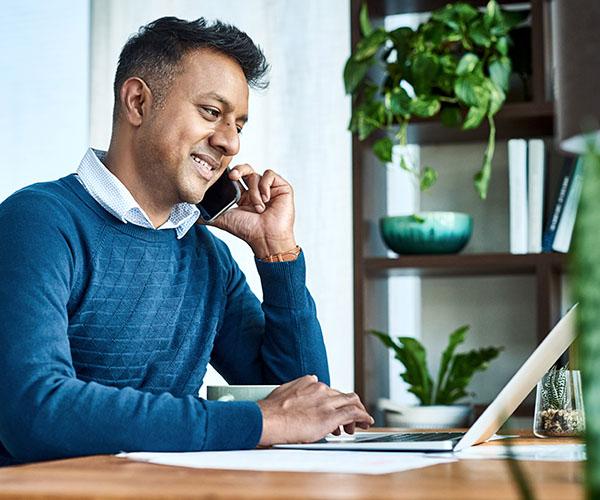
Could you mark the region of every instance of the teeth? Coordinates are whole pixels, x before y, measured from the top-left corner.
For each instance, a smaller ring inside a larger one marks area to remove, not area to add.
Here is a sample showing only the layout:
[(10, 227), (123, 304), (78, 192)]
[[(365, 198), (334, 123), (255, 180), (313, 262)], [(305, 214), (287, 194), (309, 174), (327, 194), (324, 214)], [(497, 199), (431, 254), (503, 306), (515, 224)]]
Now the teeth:
[(209, 169), (207, 170), (212, 170), (211, 166), (208, 163), (201, 159), (195, 156), (192, 156), (193, 160), (204, 168)]

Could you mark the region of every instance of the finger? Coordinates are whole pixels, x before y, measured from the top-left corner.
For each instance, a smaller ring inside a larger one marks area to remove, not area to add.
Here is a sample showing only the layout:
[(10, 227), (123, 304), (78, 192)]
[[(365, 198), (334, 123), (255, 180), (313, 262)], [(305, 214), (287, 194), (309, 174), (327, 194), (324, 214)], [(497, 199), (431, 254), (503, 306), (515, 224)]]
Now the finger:
[(260, 176), (256, 173), (252, 173), (244, 176), (244, 180), (248, 187), (248, 191), (246, 192), (247, 198), (252, 206), (253, 205), (258, 213), (262, 213), (264, 211), (265, 207), (260, 195), (258, 184), (260, 180)]
[(309, 374), (311, 375), (306, 375), (295, 380), (291, 382), (295, 384), (296, 384), (297, 387), (303, 387), (313, 385), (317, 383), (318, 383), (318, 377), (313, 374)]
[(341, 431), (339, 427), (336, 428), (336, 429), (332, 431), (332, 434), (336, 436), (340, 436), (341, 435)]
[(277, 178), (277, 174), (268, 168), (263, 174), (259, 182), (259, 186), (262, 202), (267, 203), (271, 198), (271, 186), (276, 182)]
[(317, 375), (306, 375), (297, 379), (291, 381), (281, 385), (281, 388), (293, 387), (298, 390), (316, 384), (318, 381)]
[(355, 430), (356, 423), (354, 422), (350, 423), (343, 426), (345, 432), (348, 434), (354, 434)]
[(361, 424), (361, 423), (370, 425), (374, 423), (373, 419), (367, 412), (362, 410), (355, 406), (350, 405), (350, 406), (343, 407), (338, 409), (336, 414), (338, 419), (338, 425), (342, 425), (345, 426), (352, 423)]
[(248, 164), (239, 164), (232, 168), (229, 174), (230, 179), (234, 180), (238, 180), (241, 178), (251, 174), (256, 173), (252, 167)]
[(322, 404), (331, 409), (335, 410), (338, 406), (332, 402), (332, 398), (337, 395), (337, 391), (331, 389), (325, 382), (315, 381), (313, 383), (302, 386), (298, 388), (298, 395), (309, 396), (315, 401), (319, 400), (319, 404)]
[(333, 398), (333, 402), (339, 407), (349, 405), (354, 405), (366, 412), (366, 409), (361, 401), (359, 397), (356, 393), (344, 393), (338, 392), (338, 395)]

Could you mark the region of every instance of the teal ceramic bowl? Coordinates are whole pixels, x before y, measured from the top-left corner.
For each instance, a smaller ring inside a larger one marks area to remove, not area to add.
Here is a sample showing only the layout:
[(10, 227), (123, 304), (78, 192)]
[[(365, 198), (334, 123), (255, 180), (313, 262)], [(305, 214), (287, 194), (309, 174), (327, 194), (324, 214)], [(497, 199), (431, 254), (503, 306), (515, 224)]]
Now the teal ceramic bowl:
[(454, 212), (423, 212), (418, 214), (403, 216), (388, 216), (380, 219), (380, 228), (381, 234), (388, 248), (399, 254), (443, 254), (456, 253), (463, 249), (471, 237), (473, 224), (472, 218), (469, 214)]

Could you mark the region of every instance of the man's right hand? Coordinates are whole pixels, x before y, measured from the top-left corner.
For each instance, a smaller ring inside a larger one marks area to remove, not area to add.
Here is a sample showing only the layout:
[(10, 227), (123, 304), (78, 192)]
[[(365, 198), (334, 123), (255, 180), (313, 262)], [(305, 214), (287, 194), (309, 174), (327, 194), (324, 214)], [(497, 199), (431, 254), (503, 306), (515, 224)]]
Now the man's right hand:
[(304, 443), (313, 442), (321, 439), (331, 432), (338, 434), (341, 425), (347, 433), (353, 434), (355, 426), (366, 429), (375, 422), (355, 393), (344, 394), (319, 381), (315, 375), (308, 375), (282, 385), (275, 390), (265, 399), (258, 402), (263, 415), (263, 429), (259, 445), (264, 446), (285, 443)]

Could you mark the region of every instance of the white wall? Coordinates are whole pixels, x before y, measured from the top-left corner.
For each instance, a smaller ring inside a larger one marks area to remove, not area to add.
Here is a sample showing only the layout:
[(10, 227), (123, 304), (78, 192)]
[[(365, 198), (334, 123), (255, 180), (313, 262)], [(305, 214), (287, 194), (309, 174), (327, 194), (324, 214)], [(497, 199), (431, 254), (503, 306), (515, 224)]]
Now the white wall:
[[(463, 324), (472, 325), (462, 350), (493, 345), (505, 347), (500, 357), (492, 362), (486, 372), (476, 374), (470, 387), (477, 403), (490, 402), (537, 345), (536, 316), (536, 291), (533, 277), (473, 277), (468, 278), (422, 279), (423, 320), (421, 336), (424, 342), (432, 348), (430, 363), (437, 374), (439, 356), (447, 343), (447, 334)], [(422, 161), (439, 169), (440, 176), (437, 185), (421, 197), (421, 209), (426, 210), (454, 210), (470, 213), (474, 220), (473, 235), (464, 253), (507, 252), (509, 248), (507, 141), (498, 141), (494, 158), (488, 198), (484, 201), (480, 200), (473, 187), (472, 176), (480, 167), (485, 144), (481, 143), (454, 145), (434, 145), (421, 148)]]
[(74, 171), (85, 151), (88, 141), (89, 100), (89, 7), (88, 2), (77, 0), (54, 0), (50, 2), (35, 0), (22, 0), (2, 3), (2, 28), (0, 32), (0, 67), (3, 73), (0, 82), (0, 202), (17, 189), (35, 182), (55, 179)]
[[(245, 31), (263, 48), (272, 68), (269, 88), (263, 92), (252, 92), (250, 99), (250, 118), (242, 136), (242, 149), (235, 161), (251, 163), (258, 172), (268, 168), (276, 170), (294, 185), (297, 207), (296, 238), (306, 253), (308, 284), (315, 299), (328, 350), (333, 386), (349, 392), (353, 387), (352, 223), (351, 184), (351, 138), (346, 128), (350, 115), (350, 101), (344, 95), (342, 76), (344, 62), (350, 50), (349, 0), (308, 1), (278, 0), (167, 1), (151, 0), (92, 0), (92, 58), (91, 145), (105, 149), (109, 143), (113, 102), (112, 88), (118, 55), (127, 38), (143, 24), (168, 14), (191, 20), (201, 16), (228, 21)], [(255, 292), (260, 296), (260, 286), (251, 253), (245, 244), (219, 233), (228, 243)], [(208, 380), (212, 383), (219, 379), (210, 374)]]

